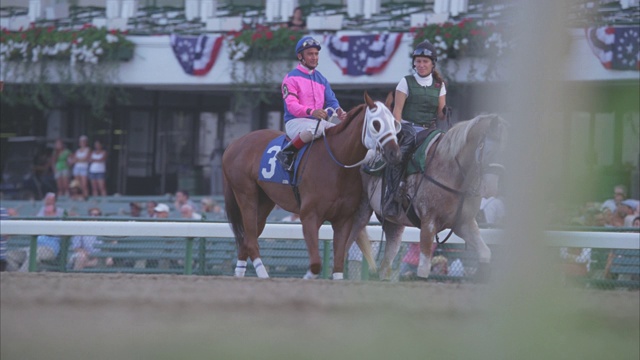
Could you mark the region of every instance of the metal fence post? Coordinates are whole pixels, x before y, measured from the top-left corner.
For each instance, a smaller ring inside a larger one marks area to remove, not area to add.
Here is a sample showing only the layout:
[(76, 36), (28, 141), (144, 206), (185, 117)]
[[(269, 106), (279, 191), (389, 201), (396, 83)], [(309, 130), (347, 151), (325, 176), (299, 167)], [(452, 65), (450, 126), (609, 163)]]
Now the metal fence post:
[(205, 261), (206, 263), (206, 238), (202, 237), (204, 238), (199, 238), (199, 275), (205, 275), (206, 266)]
[(330, 271), (329, 262), (330, 264), (330, 240), (324, 240), (323, 243), (324, 248), (323, 249), (323, 259), (322, 274), (322, 278), (327, 279), (329, 279)]
[(59, 260), (60, 258), (59, 271), (64, 272), (66, 272), (67, 268), (68, 254), (70, 242), (70, 236), (63, 236), (61, 239), (60, 249)]
[(37, 236), (32, 236), (30, 240), (29, 254), (29, 258), (28, 271), (30, 272), (34, 272), (36, 271), (37, 261)]
[(194, 238), (190, 237), (186, 238), (186, 247), (184, 275), (190, 275), (192, 274), (192, 270), (193, 248), (193, 242)]
[(363, 256), (361, 267), (361, 279), (362, 281), (366, 281), (369, 280), (369, 267), (368, 262)]

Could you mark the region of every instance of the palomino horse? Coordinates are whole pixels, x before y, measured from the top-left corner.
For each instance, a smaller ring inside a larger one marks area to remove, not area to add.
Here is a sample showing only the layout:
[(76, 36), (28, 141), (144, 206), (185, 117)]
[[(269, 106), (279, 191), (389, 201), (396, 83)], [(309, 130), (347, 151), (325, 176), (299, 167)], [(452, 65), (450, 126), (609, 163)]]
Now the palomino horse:
[[(236, 268), (236, 276), (243, 277), (247, 258), (251, 259), (258, 276), (264, 278), (269, 277), (260, 259), (258, 238), (264, 229), (268, 215), (277, 203), (284, 210), (300, 214), (303, 233), (310, 257), (310, 266), (305, 279), (318, 277), (322, 267), (318, 239), (319, 228), (324, 221), (330, 221), (333, 229), (334, 270), (333, 279), (342, 279), (346, 244), (353, 221), (353, 216), (358, 207), (362, 193), (362, 184), (358, 166), (364, 158), (369, 149), (382, 152), (385, 160), (394, 163), (401, 161), (393, 116), (387, 106), (380, 102), (375, 102), (365, 93), (365, 103), (354, 108), (347, 115), (347, 119), (336, 126), (326, 129), (324, 139), (317, 139), (303, 155), (297, 179), (297, 195), (291, 185), (260, 180), (261, 157), (272, 140), (282, 135), (282, 132), (265, 129), (252, 132), (239, 138), (229, 145), (223, 155), (224, 193), (226, 212), (238, 246), (238, 262)], [(269, 171), (280, 164), (276, 162), (275, 155), (278, 149), (269, 148)]]
[[(475, 217), (479, 210), (481, 198), (480, 191), (489, 169), (497, 164), (497, 157), (504, 144), (506, 132), (506, 122), (497, 115), (482, 115), (470, 120), (461, 122), (434, 140), (429, 147), (424, 148), (424, 171), (407, 176), (407, 193), (410, 206), (396, 217), (385, 218), (382, 225), (386, 240), (385, 254), (381, 264), (379, 274), (381, 279), (388, 280), (391, 275), (391, 264), (398, 252), (403, 231), (406, 226), (420, 227), (420, 246), (421, 252), (417, 275), (424, 278), (428, 277), (430, 272), (433, 240), (437, 233), (445, 229), (450, 229), (478, 252), (480, 266), (477, 275), (479, 279), (486, 277), (487, 268), (491, 258), (491, 251), (481, 237)], [(381, 178), (363, 172), (363, 188), (365, 192), (350, 235), (349, 245), (359, 235), (371, 216), (372, 210), (381, 215), (380, 203), (382, 183)], [(372, 261), (370, 246), (362, 251), (368, 260)]]

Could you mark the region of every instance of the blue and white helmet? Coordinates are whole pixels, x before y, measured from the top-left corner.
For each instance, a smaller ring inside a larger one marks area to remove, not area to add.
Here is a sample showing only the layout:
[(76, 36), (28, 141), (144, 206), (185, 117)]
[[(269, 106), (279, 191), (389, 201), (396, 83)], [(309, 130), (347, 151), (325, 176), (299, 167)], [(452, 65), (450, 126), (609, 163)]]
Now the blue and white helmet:
[(296, 55), (301, 53), (303, 51), (310, 48), (315, 48), (319, 50), (320, 52), (321, 48), (320, 42), (319, 42), (310, 36), (305, 36), (298, 41), (295, 51)]

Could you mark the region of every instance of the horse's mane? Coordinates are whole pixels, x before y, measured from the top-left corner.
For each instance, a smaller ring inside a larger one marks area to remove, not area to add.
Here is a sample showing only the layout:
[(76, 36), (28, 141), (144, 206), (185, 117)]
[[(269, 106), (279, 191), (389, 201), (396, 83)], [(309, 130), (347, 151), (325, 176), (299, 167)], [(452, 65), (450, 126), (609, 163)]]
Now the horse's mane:
[(338, 133), (342, 132), (345, 128), (347, 128), (352, 121), (357, 118), (359, 114), (363, 113), (364, 109), (366, 108), (366, 104), (360, 104), (349, 111), (345, 120), (333, 127), (329, 128), (325, 130), (327, 134), (331, 134)]
[(481, 121), (494, 119), (498, 119), (500, 122), (504, 122), (501, 117), (495, 114), (482, 114), (484, 115), (479, 115), (472, 119), (460, 122), (453, 126), (448, 132), (443, 135), (438, 147), (438, 153), (443, 157), (449, 159), (454, 159), (456, 155), (458, 155), (467, 142), (467, 140), (470, 130)]

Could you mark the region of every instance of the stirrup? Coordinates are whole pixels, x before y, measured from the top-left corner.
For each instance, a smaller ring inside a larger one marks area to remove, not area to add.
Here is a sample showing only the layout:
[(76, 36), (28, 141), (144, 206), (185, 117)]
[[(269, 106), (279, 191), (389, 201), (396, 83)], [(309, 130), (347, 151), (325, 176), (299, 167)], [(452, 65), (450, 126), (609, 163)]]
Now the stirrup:
[(276, 158), (281, 164), (284, 169), (288, 171), (291, 171), (293, 167), (294, 159), (294, 153), (289, 151), (281, 151), (276, 154)]

